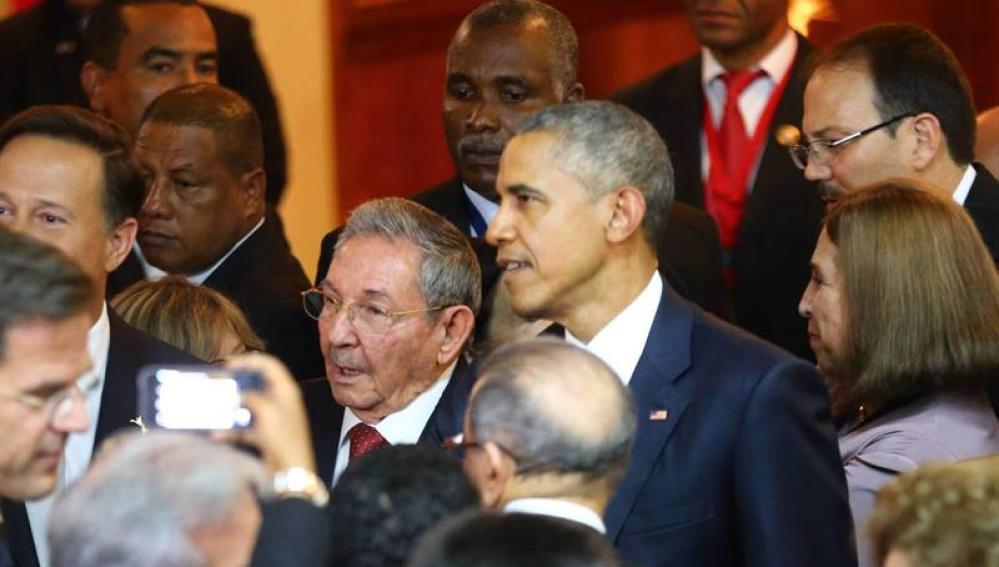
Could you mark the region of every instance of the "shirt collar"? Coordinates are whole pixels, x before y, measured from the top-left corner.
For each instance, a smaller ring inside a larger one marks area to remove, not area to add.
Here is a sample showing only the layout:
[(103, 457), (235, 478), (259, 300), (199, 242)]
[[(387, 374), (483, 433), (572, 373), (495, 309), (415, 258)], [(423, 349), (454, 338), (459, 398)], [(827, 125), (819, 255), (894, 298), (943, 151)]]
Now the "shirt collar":
[[(418, 396), (404, 408), (387, 416), (376, 424), (371, 424), (391, 445), (408, 444), (414, 444), (418, 441), (446, 388), (457, 364), (457, 359), (441, 375), (433, 385)], [(341, 448), (348, 442), (347, 434), (353, 426), (362, 421), (349, 408), (345, 408), (338, 446), (336, 447)]]
[[(798, 39), (793, 30), (789, 28), (779, 43), (756, 64), (750, 69), (763, 69), (767, 74), (767, 78), (776, 83), (785, 75), (793, 63), (798, 48)], [(707, 47), (702, 47), (702, 57), (701, 74), (702, 86), (707, 87), (709, 83), (723, 75), (727, 71), (717, 60)]]
[(977, 175), (977, 173), (973, 165), (968, 165), (958, 185), (954, 191), (952, 197), (957, 204), (964, 206), (973, 184)]
[[(188, 281), (195, 285), (202, 285), (220, 265), (263, 225), (265, 219), (261, 218), (255, 226), (249, 231), (225, 254), (215, 263), (203, 271), (193, 274), (185, 276)], [(149, 263), (145, 258), (137, 241), (133, 247), (147, 280), (157, 280), (163, 278), (168, 273)]]
[(504, 507), (504, 513), (523, 513), (560, 518), (585, 525), (602, 534), (606, 534), (606, 527), (600, 516), (590, 508), (574, 502), (550, 498), (523, 498), (510, 501)]
[[(488, 199), (468, 186), (469, 185), (462, 183), (463, 190), (471, 203), (482, 216), (487, 225), (492, 222), (497, 213), (499, 208), (498, 204)], [(480, 237), (485, 235), (475, 235)]]
[(589, 343), (585, 344), (566, 330), (566, 340), (571, 344), (584, 348), (601, 359), (615, 372), (625, 385), (628, 384), (643, 352), (663, 293), (663, 282), (658, 272), (654, 272), (647, 286), (624, 310), (619, 313), (596, 334)]

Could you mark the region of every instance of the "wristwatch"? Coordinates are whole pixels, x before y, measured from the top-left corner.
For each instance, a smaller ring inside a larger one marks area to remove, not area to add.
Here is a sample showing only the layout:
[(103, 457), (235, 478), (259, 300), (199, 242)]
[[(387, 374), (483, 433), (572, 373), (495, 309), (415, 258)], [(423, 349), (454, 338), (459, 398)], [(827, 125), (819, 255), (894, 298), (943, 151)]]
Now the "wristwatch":
[(323, 481), (314, 473), (302, 467), (291, 467), (277, 472), (273, 475), (272, 486), (274, 494), (277, 498), (283, 499), (288, 498), (298, 498), (306, 500), (318, 507), (322, 507), (326, 505), (329, 499), (329, 493)]

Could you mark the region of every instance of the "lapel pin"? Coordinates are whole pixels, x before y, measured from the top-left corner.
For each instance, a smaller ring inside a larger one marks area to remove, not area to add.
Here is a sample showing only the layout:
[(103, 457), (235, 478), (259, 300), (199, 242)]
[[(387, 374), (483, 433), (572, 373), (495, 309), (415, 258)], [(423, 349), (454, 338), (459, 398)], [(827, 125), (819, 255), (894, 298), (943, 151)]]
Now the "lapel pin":
[(668, 415), (668, 411), (665, 409), (660, 409), (656, 410), (650, 411), (649, 418), (650, 421), (665, 421)]

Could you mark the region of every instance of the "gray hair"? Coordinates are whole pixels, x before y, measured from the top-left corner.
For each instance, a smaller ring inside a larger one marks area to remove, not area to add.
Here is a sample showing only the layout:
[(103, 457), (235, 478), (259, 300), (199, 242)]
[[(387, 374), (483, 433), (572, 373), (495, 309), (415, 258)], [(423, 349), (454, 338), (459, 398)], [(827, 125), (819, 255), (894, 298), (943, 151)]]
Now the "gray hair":
[[(550, 5), (534, 0), (494, 0), (478, 7), (466, 17), (455, 36), (457, 39), (462, 29), (477, 30), (489, 29), (494, 27), (522, 25), (534, 19), (538, 19), (544, 22), (550, 38), (553, 56), (552, 64), (557, 76), (558, 84), (567, 90), (576, 82), (579, 62), (579, 43), (575, 29), (564, 14)], [(454, 45), (453, 41), (447, 52), (449, 59)]]
[[(510, 453), (520, 468), (536, 470), (541, 473), (579, 474), (586, 480), (608, 479), (615, 484), (626, 470), (637, 426), (634, 407), (630, 394), (612, 370), (596, 356), (582, 349), (556, 339), (529, 339), (501, 347), (486, 359), (479, 371), (479, 380), (469, 405), (469, 423), (476, 442), (493, 441)], [(552, 399), (564, 399), (562, 403), (552, 404)]]
[(0, 229), (0, 361), (5, 357), (7, 332), (13, 327), (36, 319), (62, 321), (84, 312), (94, 291), (92, 282), (72, 261), (50, 245), (37, 241), (30, 237)]
[(129, 434), (117, 445), (102, 455), (84, 477), (60, 496), (53, 507), (48, 533), (53, 567), (97, 567), (101, 566), (138, 567), (153, 565), (160, 567), (193, 567), (205, 564), (202, 555), (189, 538), (191, 531), (224, 523), (232, 515), (236, 501), (249, 490), (259, 493), (266, 481), (266, 472), (260, 462), (232, 448), (190, 435), (161, 431)]
[[(366, 202), (352, 212), (336, 244), (334, 254), (350, 239), (359, 236), (379, 236), (390, 240), (403, 239), (413, 244), (421, 253), (419, 280), (420, 291), (429, 307), (443, 306), (466, 305), (477, 315), (481, 302), (481, 276), (479, 264), (469, 241), (455, 226), (438, 214), (412, 201), (399, 198), (383, 198)], [(427, 313), (432, 318), (437, 314)]]
[(514, 129), (515, 134), (542, 133), (553, 135), (554, 141), (550, 159), (554, 166), (575, 177), (584, 184), (594, 197), (599, 197), (625, 186), (635, 187), (640, 191), (646, 201), (646, 214), (641, 225), (645, 238), (654, 251), (657, 247), (658, 236), (664, 227), (674, 195), (673, 170), (665, 143), (648, 121), (625, 107), (615, 103), (604, 101), (589, 101), (549, 107), (521, 121)]

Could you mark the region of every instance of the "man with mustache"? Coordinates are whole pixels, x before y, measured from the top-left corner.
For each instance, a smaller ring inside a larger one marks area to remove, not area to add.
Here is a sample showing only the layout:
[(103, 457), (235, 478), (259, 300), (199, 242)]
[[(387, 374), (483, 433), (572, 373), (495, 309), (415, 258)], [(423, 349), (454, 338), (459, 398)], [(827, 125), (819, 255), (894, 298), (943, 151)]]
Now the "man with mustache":
[[(571, 23), (561, 12), (546, 4), (530, 0), (497, 0), (478, 7), (465, 18), (449, 44), (442, 121), (457, 177), (414, 196), (413, 200), (444, 216), (468, 236), (481, 239), (498, 206), (495, 185), (499, 158), (517, 121), (550, 105), (583, 101), (585, 88), (576, 80), (579, 55), (578, 39)], [(706, 215), (689, 207), (679, 206), (673, 210), (670, 224), (662, 235), (660, 266), (671, 283), (684, 295), (722, 318), (732, 319), (720, 272), (721, 259), (716, 230)], [(316, 278), (324, 275), (331, 259), (336, 230), (324, 237)], [(492, 263), (492, 250), (483, 249), (488, 286)], [(493, 305), (487, 297), (487, 310)]]
[(335, 483), (348, 464), (379, 446), (416, 443), (439, 447), (453, 431), (439, 432), (437, 415), (451, 407), (462, 416), (471, 385), (469, 380), (459, 380), (465, 367), (464, 348), (473, 328), (481, 299), (480, 270), (469, 240), (441, 216), (407, 199), (390, 198), (370, 201), (354, 210), (338, 239), (333, 260), (320, 285), (304, 293), (305, 311), (318, 321), (321, 347), (326, 369), (326, 379), (302, 383), (309, 418), (318, 474), (328, 483)]
[(617, 94), (615, 98), (650, 121), (667, 144), (676, 173), (677, 201), (706, 210), (718, 223), (737, 324), (801, 357), (812, 358), (804, 325), (797, 313), (797, 301), (809, 278), (809, 260), (817, 238), (824, 207), (812, 183), (802, 178), (774, 135), (783, 124), (797, 124), (801, 116), (801, 97), (807, 75), (805, 61), (813, 49), (806, 39), (790, 30), (787, 22), (788, 0), (683, 0), (694, 34), (702, 47), (697, 55)]
[(280, 359), (299, 380), (321, 376), (323, 367), (318, 348), (318, 334), (312, 321), (302, 312), (300, 294), (309, 283), (300, 264), (284, 245), (274, 223), (265, 217), (265, 184), (261, 127), (255, 112), (247, 101), (234, 92), (217, 85), (203, 83), (181, 87), (164, 93), (151, 104), (143, 117), (134, 151), (137, 167), (146, 181), (147, 193), (139, 217), (138, 241), (144, 256), (151, 266), (167, 273), (182, 275), (194, 284), (208, 286), (229, 296), (243, 309), (252, 327), (264, 340), (267, 351)]
[(57, 492), (84, 474), (92, 455), (106, 437), (129, 425), (136, 414), (136, 375), (144, 365), (188, 364), (200, 361), (126, 324), (105, 304), (107, 278), (132, 249), (143, 192), (142, 182), (131, 163), (128, 136), (121, 127), (84, 109), (66, 106), (39, 106), (18, 114), (0, 128), (0, 225), (53, 245), (75, 261), (94, 284), (85, 309), (88, 317), (87, 350), (94, 365), (78, 379), (91, 420), (84, 430), (70, 436), (63, 451), (64, 459), (57, 490), (46, 498), (26, 503), (12, 500), (0, 501), (16, 565), (25, 566), (47, 565), (46, 529), (48, 513)]
[(963, 205), (974, 221), (994, 259), (999, 261), (999, 181), (974, 158), (976, 124), (971, 89), (960, 65), (949, 48), (930, 32), (915, 25), (879, 25), (840, 41), (819, 58), (804, 93), (803, 142), (790, 150), (807, 179), (818, 182), (829, 196), (894, 177), (917, 179), (930, 183)]

